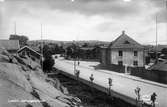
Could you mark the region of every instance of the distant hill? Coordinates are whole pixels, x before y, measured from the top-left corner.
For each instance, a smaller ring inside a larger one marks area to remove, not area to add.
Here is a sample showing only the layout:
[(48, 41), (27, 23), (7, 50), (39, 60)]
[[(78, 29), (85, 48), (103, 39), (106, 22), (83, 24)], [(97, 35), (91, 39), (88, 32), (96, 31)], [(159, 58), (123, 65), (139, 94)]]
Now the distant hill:
[(60, 45), (65, 46), (65, 47), (70, 45), (74, 43), (80, 46), (84, 45), (86, 42), (89, 46), (102, 45), (109, 45), (110, 43), (111, 42), (102, 41), (94, 40), (90, 40), (86, 41), (88, 40), (73, 41), (63, 41), (49, 40), (31, 40), (33, 41), (28, 41), (29, 46), (30, 45), (34, 44), (33, 45), (37, 44), (35, 45), (40, 45), (41, 41), (42, 42), (45, 44), (56, 44)]
[[(80, 46), (85, 45), (83, 44), (87, 43), (89, 47), (97, 45), (102, 46), (107, 46), (112, 42), (105, 41), (91, 40), (86, 40), (72, 41), (63, 41), (49, 40), (43, 40), (44, 45), (45, 44), (56, 44), (60, 45), (64, 47), (66, 47), (73, 44), (74, 43)], [(42, 41), (42, 40), (31, 40), (33, 41), (28, 41), (28, 44), (31, 45), (35, 46), (39, 46)], [(145, 49), (152, 51), (155, 51), (156, 49), (155, 45), (142, 45), (146, 48)], [(158, 45), (158, 51), (160, 51), (164, 48), (167, 48), (167, 45)]]

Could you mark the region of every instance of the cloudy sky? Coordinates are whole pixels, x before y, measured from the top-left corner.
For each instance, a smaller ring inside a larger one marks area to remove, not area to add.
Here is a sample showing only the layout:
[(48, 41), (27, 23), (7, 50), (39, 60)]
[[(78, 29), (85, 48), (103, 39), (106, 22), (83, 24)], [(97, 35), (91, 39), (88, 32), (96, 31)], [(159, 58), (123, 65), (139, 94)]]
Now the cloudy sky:
[(165, 4), (165, 0), (74, 0), (76, 1), (70, 0), (0, 0), (0, 39), (7, 39), (10, 34), (14, 34), (14, 27), (16, 22), (16, 28), (17, 34), (24, 35), (28, 36), (30, 40), (40, 39), (41, 27), (42, 23), (43, 39), (62, 40), (93, 40), (112, 41), (116, 38), (121, 34), (122, 30), (125, 30), (128, 35), (136, 40), (140, 43), (145, 44), (155, 44), (155, 34), (156, 36), (155, 17), (157, 13), (158, 19), (158, 43), (163, 44), (167, 43), (167, 9)]

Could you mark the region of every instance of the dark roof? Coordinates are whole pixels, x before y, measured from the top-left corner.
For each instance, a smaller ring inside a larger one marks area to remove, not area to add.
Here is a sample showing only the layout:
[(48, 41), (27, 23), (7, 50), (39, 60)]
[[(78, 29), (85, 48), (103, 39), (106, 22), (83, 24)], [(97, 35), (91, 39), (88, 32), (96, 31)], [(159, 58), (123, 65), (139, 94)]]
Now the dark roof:
[(131, 48), (129, 49), (144, 49), (144, 47), (133, 39), (126, 34), (125, 35), (125, 31), (123, 31), (121, 35), (116, 39), (114, 39), (116, 40), (112, 42), (109, 46), (109, 48), (116, 48), (127, 49)]
[(25, 49), (26, 48), (32, 51), (40, 56), (42, 55), (33, 49), (27, 46), (25, 46), (23, 47), (17, 51), (19, 53)]
[(152, 70), (163, 71), (167, 71), (167, 60), (166, 60), (162, 62), (158, 62), (158, 63), (153, 65), (149, 68), (148, 69), (148, 70)]
[(40, 52), (40, 51), (39, 47), (35, 46), (27, 46), (30, 48), (36, 51), (36, 52)]
[(20, 48), (19, 41), (17, 40), (0, 40), (0, 46), (1, 48), (5, 48), (7, 50), (18, 50)]

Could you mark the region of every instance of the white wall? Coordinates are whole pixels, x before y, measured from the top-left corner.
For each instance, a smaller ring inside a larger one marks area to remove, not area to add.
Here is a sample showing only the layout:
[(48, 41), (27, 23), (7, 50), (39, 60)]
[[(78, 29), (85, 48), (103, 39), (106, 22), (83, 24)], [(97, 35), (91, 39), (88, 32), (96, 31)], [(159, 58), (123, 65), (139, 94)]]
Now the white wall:
[(123, 56), (122, 57), (118, 55), (119, 50), (111, 50), (111, 64), (118, 64), (118, 61), (123, 61), (123, 65), (125, 65), (125, 64), (129, 66), (134, 66), (133, 63), (133, 61), (138, 61), (138, 67), (143, 67), (144, 65), (144, 59), (143, 54), (144, 56), (143, 52), (144, 53), (143, 51), (138, 51), (138, 56), (134, 56), (134, 51), (130, 50), (122, 50), (123, 52)]
[(105, 49), (102, 49), (101, 52), (101, 62), (102, 64), (106, 64), (106, 54)]

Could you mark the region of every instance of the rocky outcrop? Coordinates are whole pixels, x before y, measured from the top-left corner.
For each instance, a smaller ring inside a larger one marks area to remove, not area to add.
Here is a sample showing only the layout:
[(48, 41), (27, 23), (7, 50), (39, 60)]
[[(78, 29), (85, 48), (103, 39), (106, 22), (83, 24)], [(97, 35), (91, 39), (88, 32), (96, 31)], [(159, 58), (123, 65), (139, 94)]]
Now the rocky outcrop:
[(61, 85), (58, 79), (52, 80), (54, 79), (49, 78), (43, 73), (39, 64), (33, 61), (27, 57), (26, 58), (22, 58), (18, 56), (9, 54), (5, 49), (0, 49), (0, 107), (75, 107), (80, 106), (81, 101), (77, 98), (70, 96), (67, 89)]

